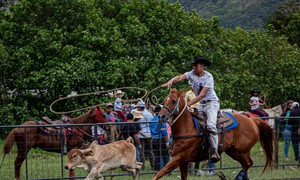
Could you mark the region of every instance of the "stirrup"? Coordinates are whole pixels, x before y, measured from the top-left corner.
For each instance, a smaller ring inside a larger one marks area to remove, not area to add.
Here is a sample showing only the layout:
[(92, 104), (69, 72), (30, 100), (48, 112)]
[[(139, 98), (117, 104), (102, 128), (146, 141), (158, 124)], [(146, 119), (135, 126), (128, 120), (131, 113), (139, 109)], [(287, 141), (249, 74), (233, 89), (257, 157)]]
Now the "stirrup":
[(210, 162), (215, 163), (219, 161), (220, 161), (220, 157), (217, 151), (215, 150), (213, 150), (213, 152), (210, 156)]

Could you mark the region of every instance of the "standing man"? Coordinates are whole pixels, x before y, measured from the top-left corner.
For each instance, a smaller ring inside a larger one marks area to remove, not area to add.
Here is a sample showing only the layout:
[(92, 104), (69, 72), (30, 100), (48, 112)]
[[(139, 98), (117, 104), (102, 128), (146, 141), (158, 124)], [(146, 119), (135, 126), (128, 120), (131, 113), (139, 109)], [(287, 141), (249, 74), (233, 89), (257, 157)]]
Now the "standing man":
[(216, 162), (220, 160), (220, 157), (218, 153), (218, 135), (216, 126), (217, 118), (217, 114), (219, 109), (220, 103), (219, 105), (219, 100), (214, 90), (214, 83), (213, 76), (209, 72), (204, 70), (204, 66), (210, 66), (211, 62), (206, 59), (202, 56), (195, 56), (194, 61), (190, 64), (194, 65), (192, 70), (181, 75), (173, 78), (166, 83), (161, 86), (164, 87), (171, 87), (173, 83), (179, 82), (183, 80), (189, 80), (191, 84), (194, 91), (196, 97), (192, 100), (187, 103), (188, 107), (198, 102), (200, 103), (197, 108), (200, 112), (204, 111), (207, 115), (207, 129), (210, 135), (210, 140), (212, 148), (211, 156), (210, 158), (211, 162)]
[(170, 147), (168, 137), (168, 135), (166, 123), (159, 123), (159, 117), (158, 115), (161, 110), (161, 106), (159, 105), (158, 104), (155, 108), (154, 112), (154, 116), (152, 120), (151, 121), (150, 127), (152, 140), (153, 150), (155, 159), (154, 162), (154, 170), (157, 171), (162, 170), (160, 169), (169, 162), (169, 155), (168, 151)]
[[(299, 149), (299, 133), (300, 131), (299, 126), (300, 118), (292, 118), (288, 120), (288, 122), (292, 127), (292, 143), (294, 151), (295, 160), (299, 162), (300, 162)], [(299, 117), (300, 115), (300, 110), (299, 103), (297, 102), (293, 102), (292, 105), (293, 110), (290, 114), (290, 117)]]
[(145, 161), (148, 158), (150, 162), (151, 167), (153, 168), (154, 166), (154, 155), (153, 151), (151, 134), (149, 122), (153, 119), (153, 115), (147, 110), (144, 102), (142, 101), (141, 101), (137, 103), (137, 109), (132, 110), (133, 115), (134, 113), (134, 112), (138, 111), (141, 112), (144, 117), (140, 119), (141, 124), (140, 124), (142, 132), (144, 133), (144, 135), (140, 133), (137, 135), (139, 136), (142, 147), (142, 149), (140, 153), (141, 163), (142, 161), (144, 167)]
[(140, 141), (138, 135), (139, 131), (141, 130), (139, 124), (133, 124), (134, 120), (134, 115), (130, 113), (126, 115), (127, 123), (124, 123), (121, 128), (120, 138), (122, 136), (125, 141), (130, 135), (133, 138), (135, 146), (137, 146), (141, 151), (142, 145), (141, 147)]

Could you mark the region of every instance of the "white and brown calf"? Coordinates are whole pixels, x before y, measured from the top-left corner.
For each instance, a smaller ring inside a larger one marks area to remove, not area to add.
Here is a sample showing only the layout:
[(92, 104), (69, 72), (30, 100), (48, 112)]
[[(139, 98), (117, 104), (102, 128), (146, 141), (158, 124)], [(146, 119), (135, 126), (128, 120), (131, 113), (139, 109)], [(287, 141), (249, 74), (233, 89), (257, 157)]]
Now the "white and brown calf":
[(68, 161), (64, 169), (73, 169), (77, 167), (81, 167), (90, 172), (86, 178), (88, 180), (95, 178), (102, 179), (101, 173), (108, 170), (112, 170), (117, 168), (121, 168), (130, 172), (134, 180), (136, 180), (138, 176), (140, 170), (142, 166), (142, 163), (136, 161), (136, 151), (135, 147), (132, 143), (132, 139), (130, 136), (127, 140), (123, 140), (114, 142), (106, 145), (99, 145), (96, 141), (92, 142), (88, 149), (79, 149), (73, 148), (68, 154)]

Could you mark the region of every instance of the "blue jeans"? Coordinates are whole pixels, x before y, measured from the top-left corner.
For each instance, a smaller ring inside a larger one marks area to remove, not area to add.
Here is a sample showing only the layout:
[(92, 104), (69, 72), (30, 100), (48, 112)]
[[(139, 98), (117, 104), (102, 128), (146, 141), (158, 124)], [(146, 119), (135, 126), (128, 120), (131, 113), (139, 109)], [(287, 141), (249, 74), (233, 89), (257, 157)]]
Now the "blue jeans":
[(291, 142), (292, 136), (292, 127), (290, 125), (286, 124), (283, 131), (284, 145), (284, 157), (287, 158), (288, 158), (289, 147)]

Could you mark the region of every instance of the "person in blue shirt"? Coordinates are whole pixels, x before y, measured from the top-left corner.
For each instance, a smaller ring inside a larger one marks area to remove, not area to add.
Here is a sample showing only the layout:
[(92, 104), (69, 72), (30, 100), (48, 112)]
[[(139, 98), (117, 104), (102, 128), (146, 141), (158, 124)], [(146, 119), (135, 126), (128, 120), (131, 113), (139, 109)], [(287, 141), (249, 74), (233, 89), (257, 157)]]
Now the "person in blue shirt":
[(292, 138), (292, 126), (288, 124), (288, 118), (293, 109), (292, 106), (293, 101), (291, 100), (290, 99), (287, 103), (286, 107), (284, 109), (283, 114), (282, 112), (281, 117), (287, 117), (286, 119), (282, 119), (281, 122), (282, 127), (283, 125), (283, 129), (284, 147), (284, 156), (285, 160), (289, 160), (288, 156), (289, 148)]
[(149, 121), (150, 123), (153, 118), (153, 116), (146, 108), (145, 104), (141, 99), (137, 104), (137, 109), (134, 109), (130, 112), (134, 114), (136, 112), (141, 112), (143, 116), (144, 117), (139, 120), (141, 129), (144, 134), (139, 133), (138, 136), (140, 139), (141, 144), (142, 146), (142, 150), (140, 151), (140, 155), (141, 161), (139, 161), (143, 163), (143, 165), (142, 169), (144, 169), (145, 161), (147, 159), (149, 159), (151, 168), (155, 167), (154, 166), (154, 157), (152, 141), (151, 135)]
[(158, 114), (161, 110), (161, 106), (157, 105), (155, 108), (154, 112), (154, 116), (151, 121), (150, 126), (151, 135), (152, 139), (153, 150), (155, 158), (154, 161), (154, 169), (155, 171), (159, 171), (161, 169), (161, 165), (164, 164), (165, 165), (167, 164), (169, 160), (168, 155), (169, 157), (168, 151), (170, 147), (168, 137), (167, 128), (166, 123), (159, 123), (159, 119)]

